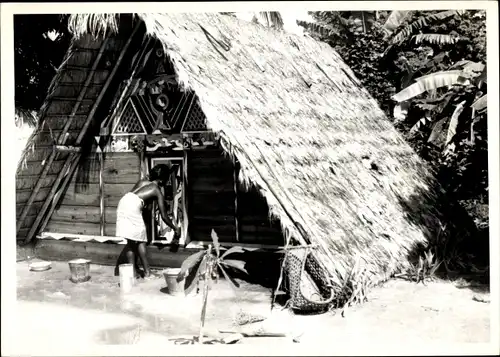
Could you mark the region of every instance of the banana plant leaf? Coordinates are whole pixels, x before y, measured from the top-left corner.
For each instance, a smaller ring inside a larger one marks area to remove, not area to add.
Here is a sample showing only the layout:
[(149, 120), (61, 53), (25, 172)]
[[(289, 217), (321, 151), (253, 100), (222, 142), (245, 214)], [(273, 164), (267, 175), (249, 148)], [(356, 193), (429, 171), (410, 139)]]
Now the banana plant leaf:
[(212, 229), (211, 233), (211, 237), (213, 242), (214, 248), (216, 252), (217, 257), (221, 256), (220, 255), (220, 246), (218, 236), (216, 232)]
[(463, 76), (463, 72), (460, 70), (454, 70), (450, 71), (443, 71), (434, 73), (417, 78), (414, 83), (404, 89), (393, 96), (392, 99), (398, 102), (401, 102), (409, 100), (425, 92), (438, 89), (445, 86), (462, 85), (467, 83), (467, 81)]
[(433, 14), (425, 17), (421, 17), (406, 26), (395, 35), (392, 39), (392, 44), (400, 44), (409, 39), (412, 34), (421, 29), (433, 23), (444, 20), (450, 17), (457, 15), (462, 15), (466, 10), (448, 10)]
[(479, 112), (483, 110), (487, 107), (487, 95), (485, 94), (474, 102), (471, 106), (474, 109), (478, 112)]
[(184, 260), (181, 266), (181, 269), (177, 277), (177, 281), (179, 282), (185, 279), (187, 271), (191, 271), (199, 264), (203, 257), (206, 252), (204, 251), (200, 251), (190, 256)]
[(226, 272), (223, 266), (219, 263), (218, 262), (218, 266), (225, 278), (230, 284), (231, 287), (235, 288), (239, 288), (240, 286), (240, 284)]
[(434, 125), (427, 141), (435, 146), (440, 148), (444, 146), (446, 139), (446, 125), (449, 119), (448, 116), (437, 121)]
[(411, 39), (415, 41), (415, 44), (419, 44), (424, 42), (426, 43), (444, 45), (449, 44), (453, 44), (459, 41), (460, 41), (461, 37), (444, 34), (417, 34), (419, 35), (414, 35)]
[(445, 140), (445, 145), (448, 145), (456, 134), (456, 129), (458, 125), (458, 120), (460, 115), (464, 108), (466, 102), (465, 100), (460, 103), (457, 106), (451, 118), (447, 133), (446, 142)]
[(382, 27), (387, 36), (391, 35), (404, 21), (412, 12), (413, 11), (392, 11), (385, 23)]
[(232, 267), (241, 271), (248, 274), (247, 270), (245, 268), (245, 262), (238, 260), (229, 259), (225, 259), (220, 261), (220, 264), (227, 266)]
[(431, 119), (427, 117), (422, 117), (424, 118), (419, 119), (415, 125), (410, 129), (410, 134), (412, 134), (412, 135), (416, 133), (424, 127), (428, 125), (431, 121)]

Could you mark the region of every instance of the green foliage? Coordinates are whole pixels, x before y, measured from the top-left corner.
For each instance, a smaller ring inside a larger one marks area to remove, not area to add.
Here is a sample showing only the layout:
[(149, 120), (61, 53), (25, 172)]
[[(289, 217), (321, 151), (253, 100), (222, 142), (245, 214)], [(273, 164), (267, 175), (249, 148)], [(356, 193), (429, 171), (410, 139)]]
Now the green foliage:
[(50, 84), (69, 46), (70, 38), (67, 28), (66, 18), (56, 14), (34, 15), (23, 15), (14, 15), (14, 47), (15, 79), (15, 107), (27, 110), (38, 111), (43, 103)]
[(428, 249), (423, 256), (419, 256), (418, 263), (411, 265), (405, 272), (396, 274), (395, 276), (403, 279), (418, 283), (422, 282), (424, 285), (427, 281), (431, 281), (435, 279), (437, 271), (443, 262), (444, 261), (438, 261), (432, 251)]
[(403, 11), (392, 11), (383, 26), (383, 30), (387, 36), (391, 35), (403, 22), (412, 12), (412, 11), (405, 10)]
[(448, 87), (456, 85), (466, 84), (467, 83), (463, 72), (459, 70), (453, 70), (449, 71), (443, 71), (434, 73), (417, 78), (414, 83), (404, 89), (392, 97), (392, 99), (398, 102), (407, 101), (422, 94), (422, 93), (431, 91), (443, 87)]
[(273, 27), (277, 29), (282, 29), (284, 25), (284, 22), (282, 16), (280, 12), (272, 11), (267, 11), (265, 12), (258, 12), (254, 15), (259, 18), (269, 27)]
[(397, 44), (401, 44), (409, 39), (416, 31), (421, 30), (427, 27), (432, 24), (442, 21), (450, 17), (456, 16), (460, 16), (465, 11), (461, 10), (449, 10), (432, 14), (425, 16), (419, 16), (416, 20), (411, 22), (398, 31), (391, 39), (391, 43), (395, 45)]
[(180, 272), (177, 277), (178, 282), (184, 281), (184, 290), (186, 295), (190, 294), (196, 286), (199, 290), (199, 282), (204, 281), (204, 287), (201, 315), (200, 316), (200, 330), (198, 342), (203, 344), (203, 328), (205, 320), (206, 311), (206, 307), (208, 300), (208, 294), (212, 280), (218, 281), (220, 272), (233, 288), (239, 288), (240, 284), (232, 277), (230, 269), (234, 269), (248, 274), (245, 268), (245, 262), (237, 259), (227, 259), (227, 257), (238, 253), (244, 253), (247, 249), (240, 247), (233, 247), (229, 249), (220, 246), (218, 236), (213, 229), (211, 235), (212, 242), (206, 250), (195, 253), (190, 256), (182, 263)]
[(419, 44), (425, 42), (432, 44), (437, 44), (441, 45), (446, 44), (453, 44), (457, 42), (461, 39), (460, 37), (444, 34), (419, 34), (414, 36), (413, 35), (412, 40), (414, 40), (415, 44)]
[(192, 290), (194, 285), (198, 284), (201, 277), (209, 271), (211, 272), (210, 277), (218, 277), (217, 270), (219, 270), (234, 287), (239, 287), (238, 283), (226, 272), (227, 268), (233, 268), (246, 273), (248, 272), (244, 269), (245, 264), (243, 261), (232, 259), (226, 259), (230, 254), (241, 253), (255, 249), (248, 249), (240, 247), (233, 247), (229, 249), (220, 246), (216, 232), (213, 229), (211, 233), (212, 243), (206, 250), (198, 252), (190, 256), (182, 263), (180, 272), (177, 277), (178, 282), (184, 281), (184, 287), (187, 296)]

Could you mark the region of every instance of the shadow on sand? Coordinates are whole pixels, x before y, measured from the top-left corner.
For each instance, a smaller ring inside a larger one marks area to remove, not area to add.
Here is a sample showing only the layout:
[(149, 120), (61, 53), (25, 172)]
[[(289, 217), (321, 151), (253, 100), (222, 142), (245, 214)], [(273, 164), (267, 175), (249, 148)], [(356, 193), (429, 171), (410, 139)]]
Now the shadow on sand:
[(489, 229), (479, 230), (465, 209), (461, 206), (453, 195), (444, 191), (436, 179), (435, 179), (428, 190), (421, 189), (417, 190), (407, 199), (399, 198), (399, 202), (406, 215), (406, 219), (413, 224), (419, 226), (424, 233), (428, 243), (426, 247), (420, 245), (415, 247), (409, 254), (410, 261), (414, 261), (426, 251), (430, 249), (437, 255), (437, 259), (443, 262), (437, 272), (438, 277), (450, 280), (456, 280), (461, 279), (466, 282), (461, 288), (484, 291), (489, 289)]

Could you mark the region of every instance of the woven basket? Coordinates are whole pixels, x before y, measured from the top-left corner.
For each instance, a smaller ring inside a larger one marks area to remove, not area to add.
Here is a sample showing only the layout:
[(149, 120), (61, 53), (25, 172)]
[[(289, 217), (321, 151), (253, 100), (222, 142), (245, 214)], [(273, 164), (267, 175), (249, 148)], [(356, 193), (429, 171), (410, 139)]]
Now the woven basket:
[(334, 290), (328, 285), (327, 278), (316, 260), (307, 247), (303, 248), (295, 248), (288, 251), (285, 260), (285, 268), (290, 298), (289, 302), (289, 306), (294, 310), (302, 312), (317, 313), (327, 311), (334, 298)]

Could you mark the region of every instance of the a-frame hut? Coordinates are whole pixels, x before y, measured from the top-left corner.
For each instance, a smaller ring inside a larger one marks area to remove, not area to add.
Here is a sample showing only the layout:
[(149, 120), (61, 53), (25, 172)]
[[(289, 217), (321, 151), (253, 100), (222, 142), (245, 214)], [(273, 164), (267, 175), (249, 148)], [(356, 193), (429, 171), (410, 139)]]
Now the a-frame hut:
[[(92, 27), (74, 17), (69, 22), (75, 38), (51, 86), (41, 114), (35, 148), (17, 174), (17, 240), (54, 239), (63, 257), (98, 251), (100, 245), (113, 260), (118, 255), (121, 239), (113, 237), (117, 201), (156, 162), (171, 162), (179, 168), (166, 195), (170, 200), (171, 214), (184, 225), (182, 244), (187, 250), (210, 240), (210, 231), (214, 228), (223, 244), (274, 247), (292, 243), (310, 246), (316, 258), (335, 284), (339, 284), (354, 265), (362, 263), (365, 277), (373, 282), (382, 280), (396, 270), (407, 265), (413, 248), (426, 242), (437, 222), (437, 214), (432, 207), (433, 196), (431, 172), (393, 127), (376, 103), (333, 49), (308, 37), (289, 34), (240, 20), (230, 15), (213, 13), (147, 14), (112, 16)], [(169, 232), (156, 224), (151, 236), (158, 245), (169, 243)], [(409, 202), (416, 202), (425, 213), (421, 215)], [(156, 257), (168, 253), (155, 249)]]

